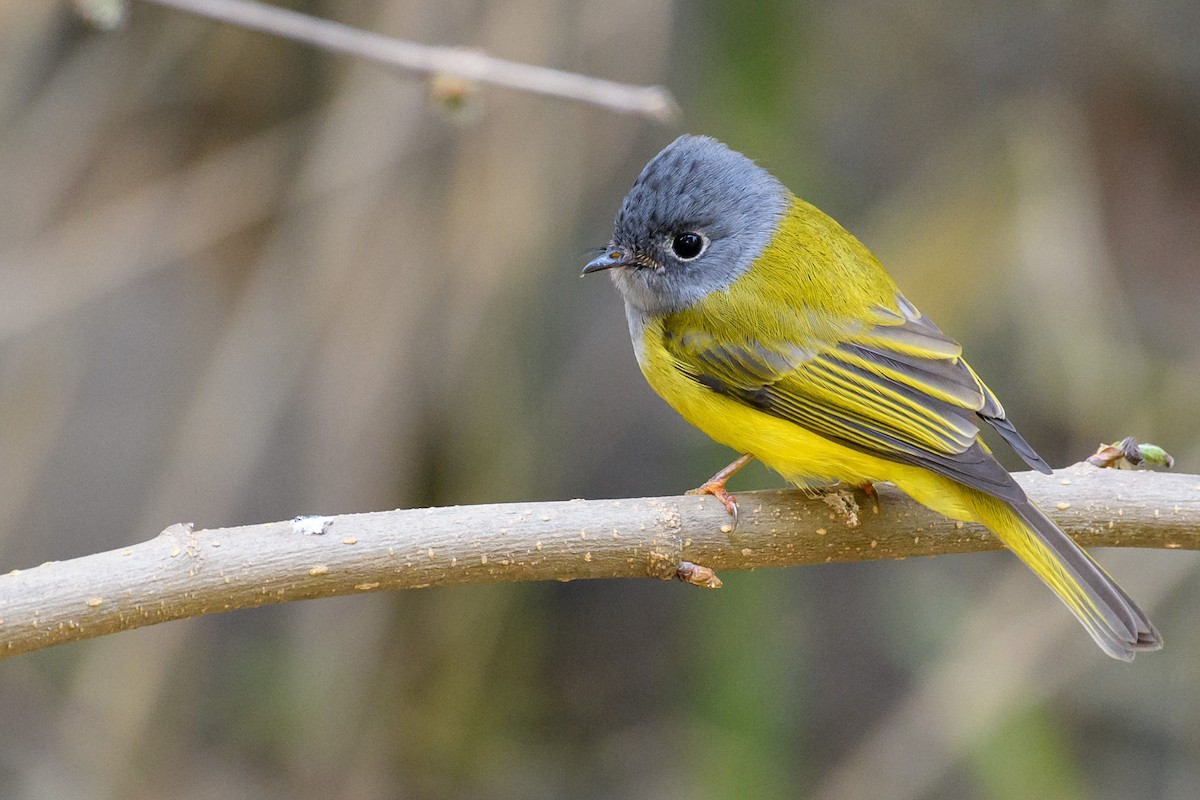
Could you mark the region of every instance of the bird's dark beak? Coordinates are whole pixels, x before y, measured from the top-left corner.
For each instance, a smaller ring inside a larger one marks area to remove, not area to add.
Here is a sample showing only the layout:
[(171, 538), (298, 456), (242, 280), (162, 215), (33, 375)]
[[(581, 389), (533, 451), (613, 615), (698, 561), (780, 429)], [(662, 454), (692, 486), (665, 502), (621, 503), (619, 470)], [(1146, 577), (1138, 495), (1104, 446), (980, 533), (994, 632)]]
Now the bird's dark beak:
[(605, 254), (588, 263), (583, 269), (581, 275), (585, 275), (596, 272), (622, 266), (633, 266), (635, 262), (632, 259), (630, 254), (622, 247), (610, 247)]

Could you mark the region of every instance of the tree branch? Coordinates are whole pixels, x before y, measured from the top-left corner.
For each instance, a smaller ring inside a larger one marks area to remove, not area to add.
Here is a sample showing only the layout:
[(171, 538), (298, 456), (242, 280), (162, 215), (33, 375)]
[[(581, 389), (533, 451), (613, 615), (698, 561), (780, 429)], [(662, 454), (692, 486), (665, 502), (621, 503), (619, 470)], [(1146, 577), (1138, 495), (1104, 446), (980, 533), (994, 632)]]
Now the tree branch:
[(351, 55), (393, 67), (438, 76), (450, 76), (471, 82), (488, 84), (579, 101), (625, 113), (640, 114), (661, 122), (670, 122), (678, 116), (678, 107), (670, 93), (662, 86), (638, 86), (492, 57), (476, 50), (430, 46), (373, 33), (335, 22), (249, 0), (144, 0), (166, 7), (308, 44), (327, 51)]
[[(732, 533), (725, 509), (711, 497), (674, 497), (486, 505), (377, 512), (206, 530), (179, 524), (138, 545), (0, 575), (0, 657), (175, 619), (266, 604), (371, 591), (474, 583), (595, 578), (672, 578), (687, 561), (721, 571), (998, 550), (1001, 544), (980, 526), (956, 523), (919, 506), (891, 486), (880, 485), (878, 503), (862, 497), (854, 527), (824, 499), (812, 499), (795, 490), (740, 493), (741, 521)], [(1047, 476), (1024, 472), (1015, 477), (1054, 520), (1083, 545), (1200, 549), (1200, 476), (1100, 469), (1082, 463)]]

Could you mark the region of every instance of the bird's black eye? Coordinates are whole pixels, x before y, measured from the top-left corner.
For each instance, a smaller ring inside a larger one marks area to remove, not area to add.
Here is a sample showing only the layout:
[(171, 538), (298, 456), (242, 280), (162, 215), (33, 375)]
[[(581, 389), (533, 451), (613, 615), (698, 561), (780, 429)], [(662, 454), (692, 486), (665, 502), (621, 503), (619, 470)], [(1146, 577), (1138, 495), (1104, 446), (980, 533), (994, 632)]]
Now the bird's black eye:
[(691, 231), (677, 234), (672, 241), (672, 250), (675, 255), (682, 260), (692, 260), (699, 256), (705, 248), (706, 240), (702, 235)]

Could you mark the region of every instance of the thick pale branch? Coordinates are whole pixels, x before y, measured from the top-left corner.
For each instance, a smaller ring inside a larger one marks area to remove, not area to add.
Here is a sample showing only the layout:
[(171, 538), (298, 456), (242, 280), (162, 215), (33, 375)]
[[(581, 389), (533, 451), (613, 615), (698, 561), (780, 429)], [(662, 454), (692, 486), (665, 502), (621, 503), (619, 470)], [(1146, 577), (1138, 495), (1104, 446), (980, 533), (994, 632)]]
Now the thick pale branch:
[[(326, 524), (284, 522), (202, 531), (175, 524), (150, 541), (116, 550), (0, 575), (0, 657), (170, 620), (271, 603), (380, 590), (491, 582), (624, 577), (672, 578), (683, 561), (728, 570), (995, 550), (1001, 545), (981, 527), (952, 522), (916, 504), (890, 486), (878, 486), (878, 505), (859, 494), (858, 524), (852, 526), (825, 501), (794, 491), (740, 492), (741, 520), (733, 533), (725, 509), (711, 497), (675, 497), (487, 505), (378, 512), (324, 518)], [(1200, 549), (1200, 476), (1108, 470), (1080, 464), (1048, 476), (1028, 472), (1016, 476), (1031, 496), (1069, 533), (1086, 546), (1110, 546)]]
[(661, 86), (638, 86), (497, 58), (472, 50), (424, 45), (374, 33), (251, 0), (145, 0), (181, 11), (302, 42), (328, 51), (346, 54), (407, 70), (435, 75), (442, 75), (588, 103), (621, 112), (639, 114), (664, 122), (674, 119), (679, 111), (669, 92)]

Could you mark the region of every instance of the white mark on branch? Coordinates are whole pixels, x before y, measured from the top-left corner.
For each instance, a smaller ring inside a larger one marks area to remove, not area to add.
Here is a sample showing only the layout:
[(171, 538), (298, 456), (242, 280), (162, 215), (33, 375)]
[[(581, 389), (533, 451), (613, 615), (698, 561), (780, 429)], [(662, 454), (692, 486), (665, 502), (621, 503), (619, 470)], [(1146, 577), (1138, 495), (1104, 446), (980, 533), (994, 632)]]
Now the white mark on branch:
[(333, 518), (328, 516), (313, 516), (297, 516), (292, 521), (293, 532), (306, 535), (323, 535), (327, 533), (334, 524)]

